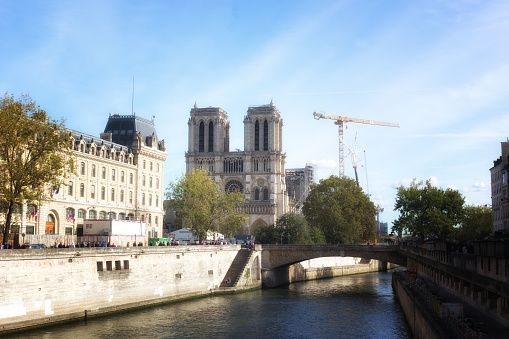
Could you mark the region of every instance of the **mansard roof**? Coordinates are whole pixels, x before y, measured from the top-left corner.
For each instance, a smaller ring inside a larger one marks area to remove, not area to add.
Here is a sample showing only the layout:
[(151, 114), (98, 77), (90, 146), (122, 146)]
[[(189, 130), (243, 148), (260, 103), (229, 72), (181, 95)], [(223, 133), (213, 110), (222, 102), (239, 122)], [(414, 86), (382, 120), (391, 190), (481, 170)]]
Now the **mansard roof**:
[(109, 150), (114, 150), (118, 152), (124, 151), (126, 155), (132, 152), (129, 147), (97, 137), (80, 132), (73, 130), (67, 129), (72, 135), (75, 141), (75, 143), (79, 143), (83, 139), (87, 145), (94, 143), (99, 147), (105, 146)]
[(139, 132), (142, 136), (144, 142), (147, 143), (147, 138), (150, 137), (155, 136), (158, 141), (154, 121), (148, 120), (135, 115), (124, 115), (114, 114), (110, 115), (104, 131), (106, 133), (112, 133), (112, 142), (130, 147), (131, 147), (133, 141), (133, 137)]

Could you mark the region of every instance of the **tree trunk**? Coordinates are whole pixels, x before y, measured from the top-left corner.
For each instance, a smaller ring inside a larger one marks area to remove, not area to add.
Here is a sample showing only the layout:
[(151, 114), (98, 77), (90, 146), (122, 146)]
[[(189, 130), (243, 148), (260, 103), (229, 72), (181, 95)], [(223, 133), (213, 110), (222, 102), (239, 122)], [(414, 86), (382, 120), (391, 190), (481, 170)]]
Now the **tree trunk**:
[(3, 239), (3, 243), (4, 247), (8, 240), (10, 230), (10, 226), (12, 217), (13, 203), (11, 202), (9, 202), (9, 206), (6, 214), (6, 218), (4, 230)]

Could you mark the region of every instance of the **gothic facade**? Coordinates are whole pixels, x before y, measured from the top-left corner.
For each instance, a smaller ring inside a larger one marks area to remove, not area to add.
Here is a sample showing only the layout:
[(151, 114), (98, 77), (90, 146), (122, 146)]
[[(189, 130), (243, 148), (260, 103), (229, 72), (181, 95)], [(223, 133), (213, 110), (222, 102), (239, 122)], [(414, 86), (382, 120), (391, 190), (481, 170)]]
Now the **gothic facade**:
[(188, 125), (189, 130), (188, 141), (188, 151), (186, 155), (186, 170), (201, 169), (208, 170), (214, 180), (223, 182), (225, 190), (230, 191), (237, 189), (243, 192), (245, 196), (244, 210), (247, 216), (246, 225), (237, 233), (242, 234), (254, 234), (254, 229), (259, 226), (274, 224), (278, 217), (288, 212), (288, 198), (286, 194), (285, 175), (285, 154), (282, 149), (282, 138), (283, 122), (277, 109), (272, 102), (267, 105), (249, 107), (244, 120), (244, 151), (231, 152), (229, 139), (230, 125), (227, 112), (218, 107), (199, 108), (196, 104), (191, 110)]

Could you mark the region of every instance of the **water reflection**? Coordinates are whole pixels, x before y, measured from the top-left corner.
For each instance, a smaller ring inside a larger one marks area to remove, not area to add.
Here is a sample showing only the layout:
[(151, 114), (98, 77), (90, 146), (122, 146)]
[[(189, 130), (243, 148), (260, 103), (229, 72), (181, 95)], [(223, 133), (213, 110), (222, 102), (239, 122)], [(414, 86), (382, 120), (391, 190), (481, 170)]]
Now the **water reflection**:
[(201, 338), (205, 337), (222, 338), (226, 337), (271, 338), (412, 338), (399, 306), (393, 296), (390, 273), (375, 273), (294, 284), (283, 288), (264, 290), (232, 295), (209, 297), (164, 305), (66, 325), (62, 325), (12, 336), (22, 338), (69, 338), (74, 337), (115, 338)]

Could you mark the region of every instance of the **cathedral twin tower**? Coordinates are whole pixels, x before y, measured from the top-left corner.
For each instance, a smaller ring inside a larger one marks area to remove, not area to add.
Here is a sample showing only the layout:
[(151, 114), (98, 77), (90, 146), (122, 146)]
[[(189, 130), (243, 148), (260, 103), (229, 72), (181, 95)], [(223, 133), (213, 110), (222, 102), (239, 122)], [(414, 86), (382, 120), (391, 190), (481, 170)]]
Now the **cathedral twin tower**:
[(225, 190), (230, 191), (237, 189), (244, 193), (245, 197), (244, 210), (247, 216), (246, 224), (243, 229), (239, 230), (240, 234), (254, 234), (254, 229), (259, 226), (274, 224), (278, 217), (287, 212), (288, 206), (288, 198), (286, 194), (285, 175), (285, 155), (282, 151), (282, 128), (283, 124), (279, 111), (272, 102), (268, 105), (256, 106), (250, 106), (244, 119), (244, 151), (229, 152), (229, 137), (230, 125), (227, 112), (218, 107), (198, 108), (196, 104), (191, 110), (189, 122), (188, 151), (186, 155), (186, 169), (188, 173), (193, 169), (206, 169), (216, 181), (222, 180)]

